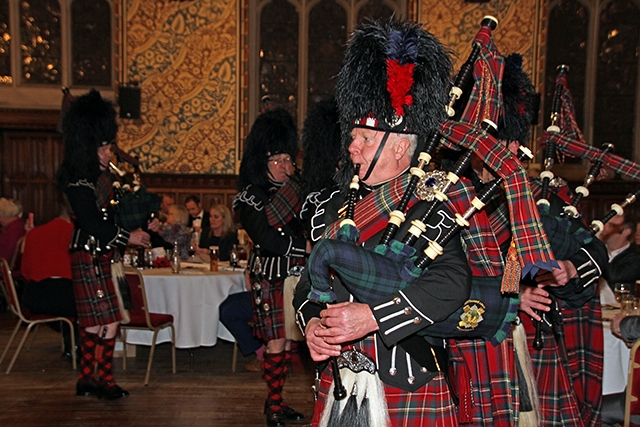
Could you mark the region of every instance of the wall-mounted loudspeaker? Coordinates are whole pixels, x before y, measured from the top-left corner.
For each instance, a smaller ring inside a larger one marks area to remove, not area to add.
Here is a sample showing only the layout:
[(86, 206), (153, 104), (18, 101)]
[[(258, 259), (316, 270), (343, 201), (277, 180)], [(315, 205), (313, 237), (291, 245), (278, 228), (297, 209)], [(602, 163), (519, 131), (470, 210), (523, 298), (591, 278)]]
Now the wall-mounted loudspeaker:
[(118, 103), (120, 110), (119, 114), (120, 118), (136, 119), (140, 118), (141, 92), (140, 87), (136, 86), (119, 86)]

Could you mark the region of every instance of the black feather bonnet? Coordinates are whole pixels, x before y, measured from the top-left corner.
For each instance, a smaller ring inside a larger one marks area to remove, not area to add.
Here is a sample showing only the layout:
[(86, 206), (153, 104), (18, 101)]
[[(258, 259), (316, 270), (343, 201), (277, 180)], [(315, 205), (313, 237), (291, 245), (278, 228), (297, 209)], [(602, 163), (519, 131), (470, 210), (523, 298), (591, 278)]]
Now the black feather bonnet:
[(295, 161), (298, 150), (298, 140), (296, 127), (292, 115), (283, 108), (276, 108), (264, 112), (257, 117), (246, 139), (238, 180), (238, 190), (244, 189), (247, 185), (252, 184), (266, 188), (269, 184), (267, 163), (270, 156), (286, 153)]
[(522, 67), (522, 59), (521, 55), (513, 53), (505, 58), (505, 65), (502, 82), (502, 90), (504, 111), (499, 124), (497, 138), (508, 142), (513, 141), (517, 141), (522, 145), (527, 145), (532, 124), (534, 117), (538, 112), (535, 107), (537, 95), (529, 77), (524, 71)]
[(407, 21), (390, 21), (384, 24), (370, 20), (356, 29), (349, 40), (344, 60), (338, 75), (336, 97), (340, 111), (344, 160), (339, 180), (350, 179), (353, 169), (346, 150), (351, 140), (349, 135), (354, 126), (367, 127), (399, 133), (417, 134), (419, 142), (415, 157), (428, 135), (446, 119), (445, 107), (447, 103), (452, 66), (449, 54), (438, 40), (418, 24)]

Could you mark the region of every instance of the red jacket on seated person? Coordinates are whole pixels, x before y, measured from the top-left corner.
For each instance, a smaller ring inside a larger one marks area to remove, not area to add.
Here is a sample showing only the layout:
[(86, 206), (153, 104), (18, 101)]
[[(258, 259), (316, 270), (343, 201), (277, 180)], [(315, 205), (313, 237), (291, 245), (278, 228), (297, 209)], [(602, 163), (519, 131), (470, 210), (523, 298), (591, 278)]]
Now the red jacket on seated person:
[(28, 281), (39, 282), (45, 279), (54, 277), (59, 278), (71, 279), (71, 260), (69, 252), (69, 247), (74, 226), (69, 220), (57, 217), (43, 225), (36, 227), (26, 235), (21, 267), (23, 277)]

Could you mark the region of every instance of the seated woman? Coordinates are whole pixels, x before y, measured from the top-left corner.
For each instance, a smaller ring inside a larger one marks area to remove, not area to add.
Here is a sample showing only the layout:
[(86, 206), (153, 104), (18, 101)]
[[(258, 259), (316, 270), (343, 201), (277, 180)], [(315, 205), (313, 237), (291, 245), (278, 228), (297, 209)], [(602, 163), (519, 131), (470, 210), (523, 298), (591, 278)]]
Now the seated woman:
[(198, 253), (209, 253), (209, 246), (219, 246), (220, 261), (229, 261), (231, 251), (234, 245), (238, 245), (238, 236), (237, 232), (233, 226), (232, 221), (231, 212), (227, 206), (220, 204), (215, 204), (210, 209), (209, 226), (203, 228), (200, 239)]
[[(21, 261), (21, 271), (26, 283), (23, 298), (24, 305), (33, 313), (76, 318), (77, 313), (72, 280), (71, 258), (69, 248), (74, 227), (66, 208), (61, 208), (59, 216), (44, 224), (34, 228), (26, 234), (23, 253)], [(64, 347), (63, 356), (71, 361), (71, 337), (68, 325), (61, 321), (62, 327), (62, 332), (64, 340)], [(60, 331), (60, 324), (49, 324), (55, 331)], [(78, 330), (75, 328), (76, 338)]]
[(165, 241), (171, 244), (177, 243), (181, 259), (185, 260), (189, 258), (189, 248), (191, 237), (190, 231), (186, 226), (188, 219), (188, 213), (185, 207), (177, 204), (169, 205), (169, 211), (166, 218), (166, 221), (159, 233)]
[[(19, 201), (2, 197), (0, 200), (0, 257), (5, 259), (11, 264), (19, 239), (25, 235), (25, 222), (22, 218), (23, 211), (22, 206)], [(9, 266), (14, 269), (13, 274), (14, 278), (20, 277), (18, 273), (20, 269), (20, 265), (14, 266)]]

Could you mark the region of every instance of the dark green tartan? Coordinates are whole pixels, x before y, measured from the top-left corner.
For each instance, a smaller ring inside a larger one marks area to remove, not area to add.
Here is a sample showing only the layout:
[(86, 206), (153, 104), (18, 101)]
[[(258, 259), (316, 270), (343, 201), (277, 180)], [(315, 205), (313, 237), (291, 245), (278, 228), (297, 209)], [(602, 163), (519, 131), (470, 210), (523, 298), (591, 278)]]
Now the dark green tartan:
[(156, 212), (160, 209), (161, 199), (159, 195), (147, 192), (145, 188), (141, 188), (134, 192), (125, 192), (123, 196), (119, 201), (118, 206), (116, 221), (118, 225), (126, 230), (131, 231), (141, 228), (145, 228), (152, 212)]

